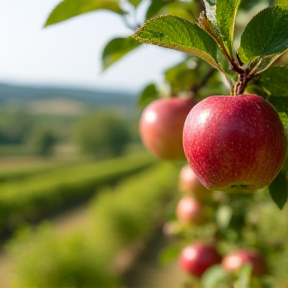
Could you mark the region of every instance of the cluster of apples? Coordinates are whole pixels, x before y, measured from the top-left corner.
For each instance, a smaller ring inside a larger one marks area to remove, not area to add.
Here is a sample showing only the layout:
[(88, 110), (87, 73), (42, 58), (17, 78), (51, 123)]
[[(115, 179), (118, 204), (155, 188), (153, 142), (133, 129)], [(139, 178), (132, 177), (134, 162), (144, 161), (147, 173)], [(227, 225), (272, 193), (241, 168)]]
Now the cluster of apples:
[(266, 272), (266, 265), (264, 260), (260, 253), (255, 250), (249, 249), (238, 249), (230, 252), (223, 258), (217, 249), (214, 243), (206, 243), (201, 241), (197, 241), (187, 246), (182, 250), (180, 257), (180, 264), (183, 270), (189, 274), (197, 277), (201, 277), (207, 269), (216, 264), (221, 264), (224, 270), (228, 272), (233, 273), (237, 272), (242, 267), (245, 265), (250, 264), (252, 268), (252, 275), (259, 277), (264, 275)]
[[(217, 249), (216, 242), (209, 242), (198, 240), (183, 248), (180, 254), (179, 261), (181, 268), (187, 273), (196, 277), (201, 277), (202, 275), (207, 269), (216, 264), (221, 264), (224, 270), (232, 273), (237, 272), (240, 268), (246, 264), (250, 264), (252, 267), (252, 274), (259, 277), (266, 273), (266, 265), (263, 257), (258, 251), (245, 248), (238, 249), (230, 252), (223, 258)], [(176, 214), (179, 221), (183, 223), (195, 225), (201, 225), (207, 223), (207, 215), (205, 210), (205, 206), (209, 205), (209, 201), (212, 195), (212, 191), (203, 186), (189, 165), (184, 165), (180, 171), (179, 178), (179, 190), (187, 194), (179, 200), (176, 209)]]
[[(192, 191), (192, 195), (186, 195), (178, 203), (176, 210), (177, 217), (182, 222), (200, 225), (204, 222), (206, 216), (203, 212), (206, 198), (214, 191), (221, 191), (231, 193), (240, 193), (253, 192), (268, 185), (274, 180), (281, 169), (286, 154), (287, 142), (283, 125), (277, 112), (271, 104), (258, 95), (248, 94), (233, 96), (210, 96), (197, 103), (193, 98), (176, 97), (155, 100), (144, 109), (140, 121), (140, 136), (145, 146), (158, 158), (164, 160), (188, 160), (189, 165), (184, 166), (180, 173), (180, 189)], [(222, 263), (222, 267), (227, 271), (232, 272), (247, 263), (252, 265), (253, 275), (262, 276), (266, 270), (265, 262), (261, 255), (256, 251), (248, 249), (240, 249), (231, 252), (222, 258), (215, 245), (204, 241), (196, 241), (182, 250), (180, 257), (180, 264), (183, 270), (199, 278), (211, 266), (218, 263)]]
[(260, 96), (248, 94), (233, 96), (211, 96), (206, 98), (198, 103), (190, 98), (173, 97), (168, 99), (159, 99), (152, 102), (144, 109), (140, 121), (140, 135), (144, 144), (154, 155), (163, 160), (180, 160), (186, 157), (191, 167), (203, 185), (210, 190), (229, 192), (253, 192), (270, 184), (276, 177), (280, 170), (285, 157), (287, 142), (282, 122), (273, 106)]

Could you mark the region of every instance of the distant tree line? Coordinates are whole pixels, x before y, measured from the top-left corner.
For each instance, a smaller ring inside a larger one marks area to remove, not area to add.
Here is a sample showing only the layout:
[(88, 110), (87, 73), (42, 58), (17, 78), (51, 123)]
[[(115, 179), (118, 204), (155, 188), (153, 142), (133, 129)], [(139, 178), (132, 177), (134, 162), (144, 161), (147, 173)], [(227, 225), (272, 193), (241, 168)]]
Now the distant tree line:
[(56, 145), (63, 143), (69, 143), (69, 145), (74, 145), (79, 154), (90, 156), (97, 158), (114, 157), (123, 154), (129, 143), (139, 141), (138, 134), (137, 120), (132, 121), (127, 114), (123, 115), (112, 110), (107, 110), (102, 110), (90, 111), (82, 115), (72, 116), (55, 115), (51, 116), (43, 115), (36, 115), (21, 111), (12, 111), (0, 112), (0, 148), (4, 146), (25, 146), (30, 153), (36, 155), (49, 156), (54, 154)]

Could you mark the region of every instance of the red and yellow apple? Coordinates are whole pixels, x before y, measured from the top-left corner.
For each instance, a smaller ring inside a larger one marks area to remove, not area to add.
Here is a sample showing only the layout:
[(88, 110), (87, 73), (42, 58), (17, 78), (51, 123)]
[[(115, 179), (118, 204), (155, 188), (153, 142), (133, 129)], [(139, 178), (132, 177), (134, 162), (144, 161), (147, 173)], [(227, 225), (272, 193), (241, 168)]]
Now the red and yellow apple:
[(140, 136), (143, 143), (149, 151), (162, 160), (184, 160), (185, 158), (182, 141), (183, 128), (186, 117), (192, 108), (197, 103), (192, 99), (190, 98), (174, 97), (172, 98), (158, 99), (150, 103), (144, 110), (140, 119)]
[(262, 98), (256, 95), (244, 94), (235, 96), (211, 96), (200, 102), (192, 108), (185, 122), (183, 134), (183, 145), (185, 153), (191, 167), (203, 185), (209, 189), (230, 192), (251, 192), (269, 185), (276, 177), (280, 170), (285, 157), (287, 142), (283, 125), (276, 111), (272, 105)]
[(193, 275), (197, 277), (201, 277), (204, 272), (210, 267), (216, 264), (221, 263), (222, 258), (214, 245), (209, 243), (205, 243), (198, 240), (197, 242), (185, 247), (181, 252), (179, 259), (180, 265), (183, 270), (188, 274)]
[(212, 195), (212, 191), (203, 186), (203, 185), (199, 180), (198, 178), (189, 165), (186, 165), (181, 168), (179, 175), (179, 190), (184, 192), (188, 192), (196, 198), (200, 200), (203, 200), (208, 198)]
[(256, 251), (248, 249), (238, 249), (240, 250), (233, 251), (229, 253), (223, 258), (222, 262), (222, 266), (226, 271), (231, 272), (237, 271), (241, 267), (246, 264), (251, 264), (252, 266), (252, 274), (256, 276), (261, 276), (265, 274), (266, 272), (266, 265), (264, 260), (262, 256)]

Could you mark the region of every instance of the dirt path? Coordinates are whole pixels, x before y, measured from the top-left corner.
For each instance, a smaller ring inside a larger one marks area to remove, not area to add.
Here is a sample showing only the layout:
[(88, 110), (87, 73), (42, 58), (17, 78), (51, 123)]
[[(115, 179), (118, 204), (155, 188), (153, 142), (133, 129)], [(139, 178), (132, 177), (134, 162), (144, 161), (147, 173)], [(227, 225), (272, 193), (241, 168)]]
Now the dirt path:
[(173, 288), (184, 287), (180, 286), (185, 282), (185, 275), (181, 272), (179, 268), (177, 259), (169, 264), (160, 264), (159, 258), (159, 254), (163, 249), (169, 245), (171, 241), (168, 240), (167, 237), (160, 233), (159, 233), (157, 237), (149, 243), (136, 260), (133, 265), (124, 277), (124, 286), (127, 288)]

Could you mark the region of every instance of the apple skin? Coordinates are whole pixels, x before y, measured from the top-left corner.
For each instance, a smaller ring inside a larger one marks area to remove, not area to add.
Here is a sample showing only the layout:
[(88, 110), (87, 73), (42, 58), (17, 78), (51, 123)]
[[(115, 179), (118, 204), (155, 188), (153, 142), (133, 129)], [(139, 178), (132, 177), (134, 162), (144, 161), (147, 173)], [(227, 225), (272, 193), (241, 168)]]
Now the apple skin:
[(239, 268), (246, 264), (251, 264), (252, 266), (252, 274), (256, 276), (261, 276), (265, 274), (266, 272), (266, 265), (264, 260), (262, 256), (256, 251), (248, 249), (238, 249), (240, 250), (233, 251), (229, 253), (223, 258), (222, 262), (222, 266), (226, 271), (231, 272), (237, 271)]
[(221, 263), (222, 258), (215, 246), (215, 245), (198, 241), (185, 247), (181, 252), (179, 259), (180, 266), (182, 270), (189, 274), (197, 277), (201, 277), (204, 272), (211, 266), (216, 264)]
[(179, 190), (183, 192), (189, 192), (189, 194), (193, 195), (196, 199), (203, 200), (210, 198), (212, 194), (212, 191), (203, 186), (196, 175), (188, 164), (181, 168), (179, 175)]
[(141, 116), (139, 128), (142, 141), (146, 148), (158, 158), (165, 160), (184, 160), (185, 158), (182, 141), (183, 128), (186, 117), (196, 103), (194, 99), (188, 98), (173, 97), (173, 98), (158, 99), (150, 103), (144, 110)]
[(285, 157), (287, 144), (283, 125), (274, 107), (265, 100), (257, 95), (247, 94), (235, 96), (211, 96), (198, 103), (190, 112), (185, 122), (183, 133), (183, 145), (185, 153), (191, 167), (203, 185), (210, 190), (241, 193), (246, 192), (253, 192), (270, 184), (276, 177), (280, 170)]
[(204, 207), (205, 204), (203, 204), (192, 197), (187, 195), (187, 196), (182, 197), (179, 201), (176, 208), (176, 213), (177, 217), (180, 222), (188, 224), (191, 223), (198, 225), (200, 225), (206, 222), (206, 218), (204, 214), (205, 214)]

